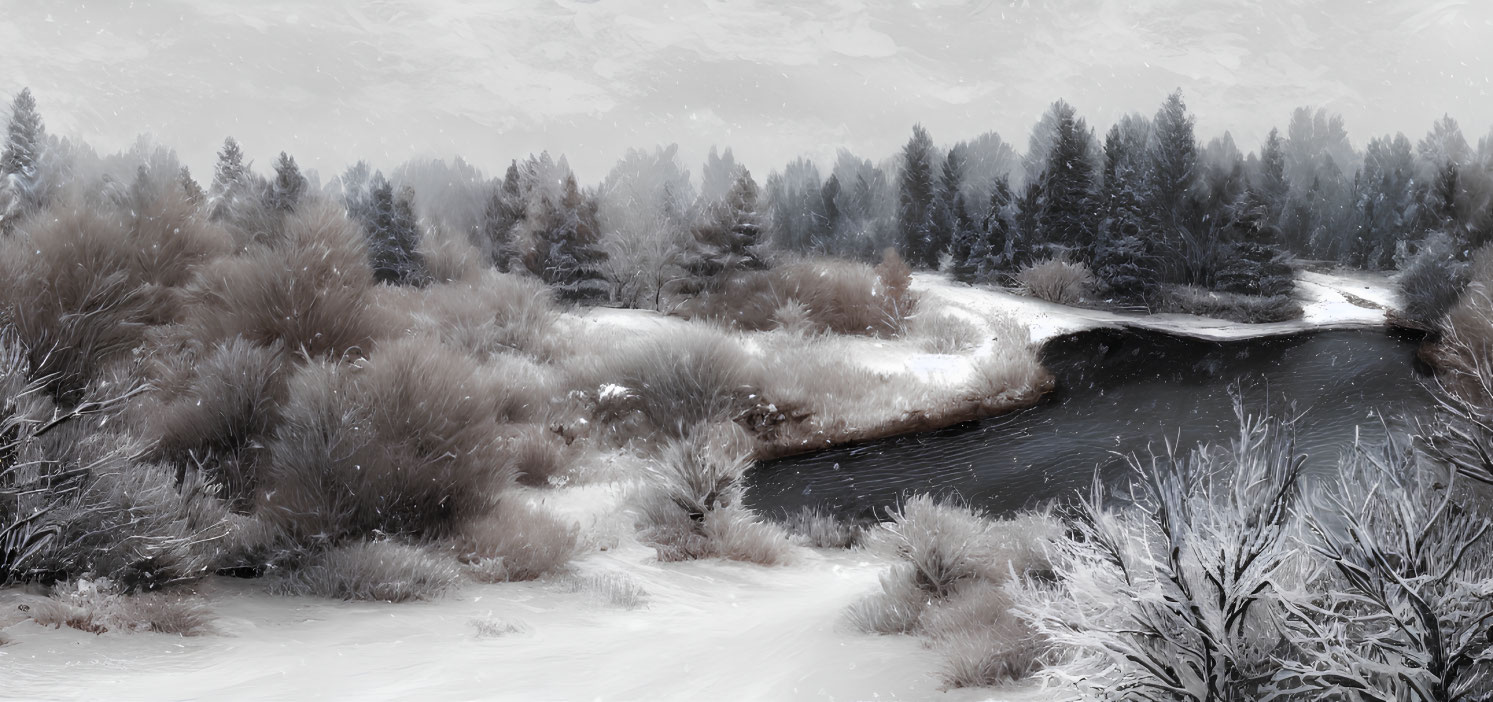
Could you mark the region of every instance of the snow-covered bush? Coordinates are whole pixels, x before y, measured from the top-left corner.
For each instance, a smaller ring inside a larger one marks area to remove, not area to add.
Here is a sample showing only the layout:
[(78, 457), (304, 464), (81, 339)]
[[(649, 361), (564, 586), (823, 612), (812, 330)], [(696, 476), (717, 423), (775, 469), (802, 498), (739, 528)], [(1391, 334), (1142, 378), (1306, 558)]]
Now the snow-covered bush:
[(1189, 314), (1244, 323), (1265, 323), (1285, 321), (1302, 318), (1303, 309), (1297, 300), (1288, 295), (1262, 296), (1213, 291), (1193, 286), (1173, 286), (1160, 293), (1159, 312)]
[(1285, 600), (1291, 615), (1283, 620), (1298, 655), (1282, 658), (1281, 687), (1296, 694), (1347, 695), (1366, 700), (1435, 700), (1476, 699), (1486, 694), (1493, 679), (1493, 642), (1487, 634), (1493, 611), (1488, 584), (1493, 581), (1492, 523), (1480, 497), (1461, 488), (1455, 469), (1419, 459), (1409, 443), (1391, 439), (1377, 446), (1358, 446), (1346, 459), (1338, 480), (1313, 493), (1302, 511), (1314, 537), (1309, 543), (1326, 571)]
[(626, 438), (681, 439), (698, 424), (735, 421), (754, 405), (762, 377), (760, 367), (739, 345), (716, 329), (682, 329), (652, 335), (649, 341), (605, 349), (605, 353), (579, 361), (573, 375), (586, 387), (597, 393), (597, 418)]
[(924, 633), (946, 658), (945, 681), (952, 686), (982, 686), (1025, 676), (1033, 670), (1045, 648), (1013, 610), (1003, 587), (1013, 578), (1036, 577), (1047, 572), (1046, 544), (1058, 537), (1058, 524), (1044, 515), (1027, 515), (999, 522), (976, 510), (918, 494), (891, 513), (891, 518), (867, 537), (872, 548), (893, 559), (893, 567), (881, 576), (882, 590), (852, 605), (847, 614), (851, 623), (864, 632), (885, 634)]
[(352, 351), (367, 351), (373, 340), (386, 334), (386, 321), (380, 317), (373, 301), (374, 281), (361, 231), (338, 209), (324, 204), (302, 207), (286, 219), (284, 238), (268, 244), (254, 244), (242, 253), (213, 260), (202, 267), (188, 289), (184, 332), (199, 343), (209, 344), (240, 336), (259, 345), (282, 344), (288, 352), (314, 357), (339, 358)]
[(1291, 421), (1250, 415), (1237, 403), (1239, 434), (1224, 447), (1201, 446), (1183, 455), (1169, 445), (1166, 455), (1130, 459), (1136, 483), (1125, 504), (1115, 507), (1097, 479), (1091, 496), (1078, 506), (1069, 537), (1060, 541), (1053, 558), (1054, 583), (1026, 582), (1019, 592), (1019, 611), (1042, 637), (1062, 653), (1045, 674), (1100, 699), (1236, 700), (1263, 699), (1279, 666), (1278, 652), (1285, 641), (1279, 629), (1282, 580), (1292, 574), (1300, 550), (1292, 539), (1305, 455), (1296, 448)]
[(1093, 277), (1089, 270), (1083, 263), (1071, 262), (1062, 257), (1057, 257), (1023, 267), (1016, 275), (1016, 280), (1026, 294), (1050, 302), (1061, 304), (1075, 304), (1084, 299), (1094, 281)]
[(855, 523), (820, 507), (809, 507), (805, 506), (798, 511), (788, 514), (784, 526), (797, 542), (814, 548), (829, 549), (847, 549), (858, 545), (867, 531), (864, 524)]

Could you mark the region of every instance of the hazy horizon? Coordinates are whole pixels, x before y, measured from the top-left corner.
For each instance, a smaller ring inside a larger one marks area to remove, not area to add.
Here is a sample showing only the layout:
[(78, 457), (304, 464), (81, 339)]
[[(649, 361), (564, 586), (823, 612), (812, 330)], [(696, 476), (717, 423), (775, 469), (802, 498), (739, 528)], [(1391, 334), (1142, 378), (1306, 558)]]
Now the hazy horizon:
[(51, 133), (83, 139), (104, 154), (125, 148), (146, 132), (204, 176), (225, 136), (234, 135), (262, 173), (281, 149), (328, 179), (359, 158), (387, 171), (410, 157), (462, 157), (490, 174), (530, 153), (564, 154), (584, 182), (598, 182), (628, 148), (676, 143), (693, 173), (711, 145), (729, 146), (759, 178), (803, 154), (827, 169), (836, 147), (877, 160), (895, 151), (919, 121), (944, 145), (992, 130), (1023, 151), (1032, 125), (1053, 99), (1064, 98), (1100, 129), (1127, 112), (1152, 113), (1170, 90), (1182, 88), (1203, 142), (1229, 129), (1242, 151), (1254, 150), (1271, 127), (1285, 128), (1294, 107), (1312, 104), (1343, 115), (1354, 145), (1396, 130), (1418, 140), (1443, 112), (1457, 118), (1472, 145), (1492, 127), (1493, 5), (1460, 0), (1359, 2), (1165, 0), (1131, 3), (1073, 0), (1032, 7), (1028, 2), (874, 2), (819, 0), (783, 9), (767, 1), (647, 3), (633, 0), (494, 5), (468, 2), (262, 3), (241, 7), (223, 0), (93, 5), (0, 1), (0, 94), (31, 87)]

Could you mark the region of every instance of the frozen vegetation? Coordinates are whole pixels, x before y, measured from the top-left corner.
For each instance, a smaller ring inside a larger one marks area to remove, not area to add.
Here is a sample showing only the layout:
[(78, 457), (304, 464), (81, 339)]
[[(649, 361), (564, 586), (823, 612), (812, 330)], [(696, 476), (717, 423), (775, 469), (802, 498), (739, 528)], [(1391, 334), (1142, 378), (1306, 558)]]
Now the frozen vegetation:
[[(1067, 102), (1053, 103), (1021, 155), (993, 134), (941, 148), (918, 126), (902, 152), (878, 164), (843, 152), (826, 177), (802, 159), (758, 181), (727, 151), (713, 152), (695, 181), (669, 148), (631, 151), (599, 185), (580, 184), (562, 157), (529, 156), (492, 179), (462, 162), (418, 161), (384, 172), (360, 162), (324, 184), (282, 152), (262, 175), (231, 138), (206, 186), (150, 142), (108, 157), (47, 133), (30, 92), (14, 97), (0, 167), (0, 615), (0, 672), (21, 696), (173, 695), (266, 694), (691, 698), (731, 691), (745, 698), (948, 696), (997, 685), (1008, 698), (1473, 700), (1489, 687), (1492, 562), (1486, 492), (1493, 483), (1493, 222), (1493, 143), (1472, 148), (1446, 118), (1415, 148), (1401, 135), (1353, 151), (1337, 118), (1304, 109), (1247, 157), (1227, 137), (1200, 144), (1179, 91), (1151, 117), (1127, 116), (1100, 139)], [(1217, 340), (1392, 324), (1424, 330), (1439, 411), (1381, 445), (1359, 444), (1328, 479), (1306, 478), (1289, 407), (1239, 401), (1237, 437), (1222, 445), (1172, 446), (1129, 460), (1131, 477), (1066, 505), (994, 516), (950, 496), (909, 495), (859, 523), (812, 508), (780, 522), (749, 508), (744, 478), (758, 461), (888, 435), (936, 429), (1033, 405), (1054, 386), (1039, 345), (1067, 332), (1126, 325)], [(122, 642), (128, 636), (176, 636), (195, 669), (168, 680)], [(84, 672), (75, 693), (59, 692), (80, 651), (100, 651), (116, 688)], [(615, 669), (590, 683), (577, 671)], [(261, 664), (292, 671), (271, 681)]]

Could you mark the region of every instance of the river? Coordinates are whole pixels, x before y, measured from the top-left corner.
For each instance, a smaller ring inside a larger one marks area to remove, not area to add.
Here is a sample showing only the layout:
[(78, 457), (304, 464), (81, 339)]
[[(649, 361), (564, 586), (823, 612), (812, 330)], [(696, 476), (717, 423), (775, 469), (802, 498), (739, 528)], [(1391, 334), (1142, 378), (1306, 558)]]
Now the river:
[(1399, 418), (1423, 415), (1432, 404), (1423, 384), (1429, 372), (1415, 357), (1419, 336), (1393, 331), (1329, 331), (1227, 342), (1204, 341), (1154, 332), (1102, 329), (1056, 337), (1043, 346), (1042, 361), (1056, 376), (1058, 388), (1035, 407), (926, 434), (902, 436), (763, 463), (748, 475), (748, 504), (766, 514), (780, 515), (811, 505), (856, 518), (879, 516), (901, 496), (914, 493), (954, 494), (971, 504), (1000, 514), (1072, 497), (1089, 486), (1097, 469), (1110, 482), (1128, 475), (1121, 455), (1163, 450), (1166, 439), (1187, 447), (1206, 441), (1223, 441), (1238, 431), (1230, 388), (1237, 388), (1252, 411), (1298, 412), (1297, 445), (1308, 455), (1308, 470), (1319, 473), (1334, 467), (1359, 430), (1368, 441), (1383, 433), (1377, 415)]

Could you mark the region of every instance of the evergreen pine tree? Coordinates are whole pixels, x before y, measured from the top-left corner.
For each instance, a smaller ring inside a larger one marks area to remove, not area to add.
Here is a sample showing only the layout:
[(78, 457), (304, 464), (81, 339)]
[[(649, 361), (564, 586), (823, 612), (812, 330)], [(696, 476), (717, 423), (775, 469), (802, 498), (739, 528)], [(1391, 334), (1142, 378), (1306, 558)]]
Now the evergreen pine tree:
[(300, 171), (293, 157), (282, 151), (277, 160), (274, 167), (276, 175), (265, 192), (265, 206), (273, 211), (290, 212), (297, 206), (307, 187), (307, 181)]
[(841, 189), (839, 180), (836, 175), (832, 174), (825, 182), (820, 193), (825, 220), (823, 224), (823, 229), (825, 236), (833, 238), (840, 229), (840, 211), (837, 202)]
[(195, 180), (186, 166), (182, 166), (179, 171), (178, 177), (178, 181), (189, 202), (199, 206), (205, 201), (206, 196), (200, 185)]
[(1101, 216), (1093, 263), (1093, 270), (1102, 294), (1109, 298), (1128, 303), (1147, 302), (1153, 297), (1159, 282), (1150, 245), (1157, 227), (1148, 204), (1148, 183), (1142, 168), (1142, 156), (1116, 125), (1106, 135), (1104, 151), (1104, 180), (1101, 192)]
[(1045, 199), (1041, 180), (1027, 183), (1016, 205), (1014, 223), (1008, 249), (1014, 253), (1009, 262), (1012, 271), (1031, 262), (1041, 245), (1041, 218)]
[(965, 203), (963, 194), (956, 189), (952, 204), (947, 208), (951, 213), (952, 240), (949, 248), (951, 256), (951, 272), (954, 278), (963, 282), (973, 282), (977, 279), (979, 270), (979, 257), (975, 254), (985, 235), (970, 215)]
[(369, 240), (370, 257), (375, 278), (379, 282), (400, 285), (419, 285), (425, 281), (423, 258), (418, 250), (420, 235), (413, 211), (413, 192), (406, 188), (396, 196), (392, 185), (380, 171), (374, 174), (369, 184), (366, 206), (360, 207), (364, 228)]
[(1286, 177), (1283, 144), (1277, 129), (1272, 128), (1261, 150), (1259, 194), (1266, 207), (1266, 216), (1271, 224), (1278, 226), (1286, 206), (1290, 188)]
[(218, 155), (214, 170), (214, 176), (209, 192), (212, 208), (211, 217), (216, 220), (228, 216), (233, 200), (240, 195), (248, 182), (249, 168), (244, 162), (242, 150), (234, 138), (228, 137)]
[(1155, 137), (1151, 154), (1151, 169), (1154, 204), (1157, 217), (1161, 222), (1174, 225), (1182, 221), (1185, 199), (1197, 180), (1197, 147), (1194, 131), (1194, 119), (1187, 111), (1180, 89), (1171, 93), (1158, 111), (1153, 123)]
[(933, 269), (937, 267), (939, 251), (936, 247), (936, 236), (933, 230), (936, 189), (933, 173), (933, 144), (926, 130), (920, 124), (913, 127), (913, 135), (902, 151), (902, 168), (898, 183), (899, 192), (897, 218), (902, 256), (910, 266)]
[(704, 222), (694, 228), (693, 236), (682, 264), (691, 279), (684, 287), (687, 293), (708, 288), (729, 274), (743, 270), (760, 270), (767, 266), (762, 250), (763, 228), (758, 207), (758, 189), (749, 172), (742, 168), (728, 195), (707, 214)]
[(597, 204), (581, 192), (573, 175), (567, 175), (559, 202), (553, 202), (547, 195), (541, 196), (540, 226), (534, 231), (533, 246), (525, 257), (525, 264), (529, 271), (554, 288), (562, 299), (574, 301), (589, 301), (606, 297), (609, 287), (601, 268), (609, 256), (601, 246), (596, 218)]
[(991, 281), (1001, 274), (1014, 272), (1015, 262), (1018, 257), (1011, 216), (1012, 198), (1008, 176), (1001, 175), (993, 182), (984, 217), (979, 225), (979, 235), (970, 252), (967, 265), (973, 268), (975, 280)]
[(23, 184), (35, 177), (45, 144), (45, 127), (29, 88), (24, 88), (12, 99), (10, 120), (8, 124), (4, 148), (0, 152), (0, 178), (20, 180)]
[[(935, 259), (943, 253), (960, 234), (959, 209), (962, 205), (962, 190), (964, 163), (963, 149), (957, 147), (950, 150), (944, 161), (939, 182), (933, 211), (932, 246)], [(963, 258), (968, 256), (968, 246), (962, 253)], [(956, 253), (956, 262), (962, 260)]]
[(43, 122), (29, 88), (24, 88), (12, 99), (10, 120), (8, 124), (4, 146), (0, 153), (0, 232), (9, 231), (24, 213), (38, 209), (45, 203), (40, 183), (40, 164), (46, 144), (46, 136)]
[(1294, 268), (1281, 246), (1281, 230), (1271, 222), (1270, 208), (1267, 196), (1253, 188), (1248, 188), (1234, 208), (1236, 215), (1225, 231), (1228, 238), (1222, 264), (1217, 273), (1216, 285), (1219, 290), (1239, 294), (1271, 296), (1289, 294), (1294, 286)]
[(509, 271), (519, 256), (514, 229), (524, 219), (525, 205), (519, 169), (516, 160), (511, 162), (503, 178), (493, 189), (484, 212), (481, 228), (481, 233), (493, 265), (500, 271)]
[(1092, 250), (1097, 222), (1093, 190), (1095, 170), (1089, 159), (1089, 131), (1084, 121), (1077, 118), (1075, 109), (1061, 100), (1055, 107), (1057, 119), (1054, 140), (1041, 181), (1042, 201), (1039, 223), (1041, 243), (1065, 247), (1081, 258), (1088, 258)]

